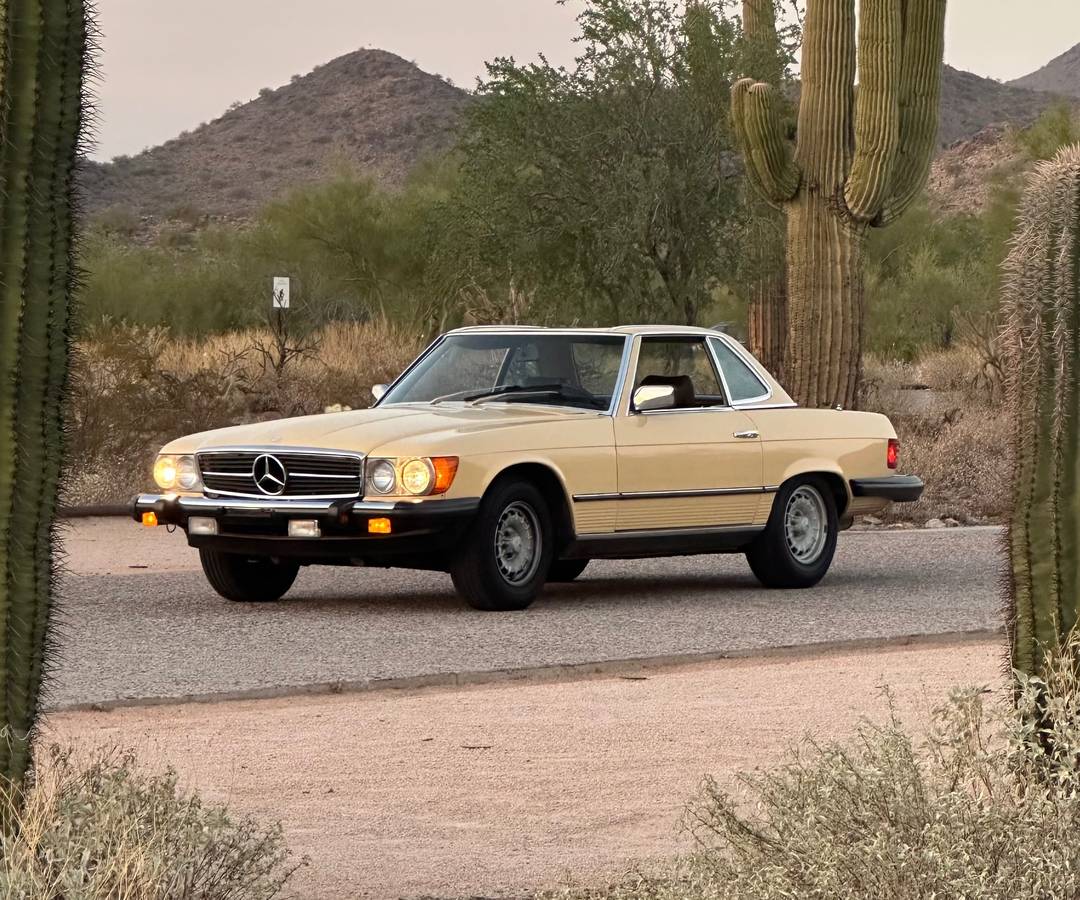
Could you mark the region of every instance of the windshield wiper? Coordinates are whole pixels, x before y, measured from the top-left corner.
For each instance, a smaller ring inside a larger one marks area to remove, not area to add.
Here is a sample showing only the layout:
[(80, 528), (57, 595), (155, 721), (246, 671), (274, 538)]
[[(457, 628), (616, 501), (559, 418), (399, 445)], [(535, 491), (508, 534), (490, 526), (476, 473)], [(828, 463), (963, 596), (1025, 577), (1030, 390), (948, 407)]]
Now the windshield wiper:
[(536, 399), (543, 399), (555, 397), (565, 400), (571, 405), (583, 404), (594, 409), (607, 410), (607, 405), (586, 391), (575, 389), (563, 384), (556, 383), (548, 385), (538, 385), (526, 387), (509, 387), (497, 391), (487, 392), (483, 396), (471, 398), (471, 404), (477, 405), (487, 402), (529, 402)]
[[(520, 385), (503, 385), (498, 387), (481, 391), (471, 389), (452, 393), (434, 398), (430, 403), (434, 405), (455, 400), (470, 402), (509, 393), (527, 390), (531, 389)], [(543, 385), (540, 389), (550, 389), (548, 385)]]

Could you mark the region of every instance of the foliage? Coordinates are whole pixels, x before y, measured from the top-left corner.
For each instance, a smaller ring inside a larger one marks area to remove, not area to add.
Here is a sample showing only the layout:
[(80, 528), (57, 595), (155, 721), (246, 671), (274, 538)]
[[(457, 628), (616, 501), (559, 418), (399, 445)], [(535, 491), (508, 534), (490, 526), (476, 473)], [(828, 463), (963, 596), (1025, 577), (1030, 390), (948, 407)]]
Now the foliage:
[[(915, 738), (894, 713), (885, 724), (861, 723), (851, 741), (820, 743), (808, 738), (776, 770), (741, 776), (735, 792), (710, 781), (688, 811), (687, 824), (700, 849), (667, 874), (634, 877), (590, 897), (622, 898), (740, 900), (864, 900), (868, 898), (1006, 900), (1076, 897), (1080, 889), (1080, 846), (1074, 836), (1080, 824), (1080, 692), (1071, 659), (1059, 658), (1042, 681), (1021, 679), (1017, 707), (977, 689), (955, 690), (948, 704), (935, 710), (929, 733)], [(1034, 715), (1047, 704), (1057, 712), (1054, 731), (1035, 734)]]
[(1016, 133), (1016, 141), (1026, 158), (1033, 161), (1051, 160), (1063, 147), (1080, 142), (1080, 114), (1072, 104), (1061, 103), (1052, 106), (1042, 114), (1034, 124)]
[(1012, 430), (1012, 509), (1008, 524), (1009, 598), (1008, 614), (1014, 668), (1033, 674), (1041, 672), (1044, 654), (1061, 646), (1080, 622), (1080, 476), (1076, 462), (1080, 451), (1080, 358), (1077, 341), (1080, 318), (1080, 147), (1079, 143), (1036, 165), (1021, 206), (1018, 227), (1007, 262), (1002, 306), (1005, 385)]
[(29, 767), (48, 652), (47, 642), (54, 600), (53, 526), (64, 447), (62, 404), (67, 384), (74, 290), (77, 279), (75, 260), (75, 172), (83, 136), (84, 90), (93, 26), (86, 3), (77, 0), (60, 3), (11, 2), (0, 5), (0, 81), (4, 100), (0, 105), (0, 167), (4, 194), (0, 207), (0, 640), (5, 648), (0, 676), (0, 778), (18, 784)]
[[(556, 68), (545, 60), (524, 66), (507, 57), (493, 60), (470, 113), (460, 149), (462, 179), (445, 207), (439, 254), (441, 288), (447, 304), (493, 306), (534, 321), (584, 322), (653, 321), (699, 322), (710, 305), (713, 289), (733, 275), (742, 210), (726, 110), (722, 99), (734, 76), (737, 31), (718, 0), (704, 0), (685, 9), (673, 0), (588, 0), (578, 19), (580, 52), (572, 69)], [(516, 291), (525, 304), (511, 302)]]
[[(105, 322), (88, 329), (79, 343), (69, 408), (72, 427), (71, 464), (65, 482), (65, 501), (70, 504), (109, 504), (126, 502), (131, 495), (146, 488), (153, 457), (162, 444), (178, 436), (265, 418), (320, 413), (329, 406), (360, 408), (370, 403), (370, 385), (392, 380), (419, 351), (423, 336), (380, 319), (367, 323), (331, 323), (310, 335), (309, 352), (293, 358), (280, 372), (274, 370), (275, 336), (268, 330), (254, 329), (186, 340), (159, 326), (128, 326)], [(260, 348), (270, 351), (268, 360)]]
[(98, 752), (80, 766), (70, 753), (54, 747), (48, 762), (38, 766), (37, 776), (22, 805), (7, 810), (13, 827), (0, 835), (0, 896), (14, 900), (99, 900), (106, 897), (127, 900), (266, 900), (278, 896), (298, 865), (290, 862), (279, 825), (264, 829), (248, 818), (234, 821), (223, 807), (204, 804), (197, 795), (181, 792), (175, 771), (153, 776), (139, 770), (131, 753)]

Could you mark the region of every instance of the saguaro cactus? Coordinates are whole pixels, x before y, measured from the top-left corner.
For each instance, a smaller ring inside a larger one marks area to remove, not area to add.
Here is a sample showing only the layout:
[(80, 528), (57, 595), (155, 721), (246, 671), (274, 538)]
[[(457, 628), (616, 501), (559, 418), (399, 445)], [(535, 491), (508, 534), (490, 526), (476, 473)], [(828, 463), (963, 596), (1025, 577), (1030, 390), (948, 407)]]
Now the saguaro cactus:
[(1080, 611), (1080, 353), (1080, 146), (1073, 146), (1034, 170), (1022, 204), (1018, 227), (1007, 262), (1003, 294), (1003, 343), (1006, 395), (1012, 418), (1013, 446), (1013, 502), (1008, 531), (1009, 563), (1009, 621), (1013, 668), (1032, 675), (1041, 672), (1044, 652), (1057, 652), (1076, 625)]
[(0, 3), (4, 29), (0, 37), (0, 325), (0, 661), (0, 717), (5, 739), (0, 739), (0, 775), (18, 783), (29, 766), (31, 739), (38, 711), (54, 585), (53, 528), (63, 443), (62, 402), (67, 382), (73, 282), (73, 178), (83, 127), (84, 71), (88, 54), (89, 13), (82, 0), (7, 0)]
[[(751, 350), (768, 371), (778, 378), (783, 378), (783, 362), (787, 347), (787, 286), (783, 244), (776, 236), (780, 231), (779, 214), (760, 199), (755, 199), (751, 206), (751, 217), (762, 226), (748, 236), (747, 255), (751, 261), (752, 277), (748, 301), (748, 337)], [(742, 20), (743, 29), (741, 72), (754, 80), (778, 86), (782, 84), (785, 74), (783, 51), (777, 33), (772, 0), (744, 0)]]
[[(788, 388), (804, 406), (855, 405), (860, 375), (864, 312), (862, 258), (868, 228), (889, 225), (915, 200), (925, 183), (937, 134), (946, 0), (862, 0), (857, 54), (855, 0), (808, 0), (802, 54), (802, 87), (796, 147), (788, 145), (779, 110), (781, 100), (774, 86), (744, 78), (733, 89), (733, 119), (750, 177), (767, 199), (787, 213), (788, 341), (785, 369)], [(753, 6), (775, 28), (773, 4), (765, 0)], [(858, 61), (859, 89), (854, 90)]]

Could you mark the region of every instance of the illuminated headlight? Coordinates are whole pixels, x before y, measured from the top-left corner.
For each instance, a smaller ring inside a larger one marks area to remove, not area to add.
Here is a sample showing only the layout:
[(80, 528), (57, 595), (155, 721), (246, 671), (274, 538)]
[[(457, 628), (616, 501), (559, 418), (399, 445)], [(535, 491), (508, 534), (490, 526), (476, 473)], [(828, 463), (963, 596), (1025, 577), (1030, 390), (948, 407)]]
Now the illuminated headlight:
[(401, 479), (402, 487), (410, 494), (418, 496), (428, 494), (434, 483), (435, 475), (433, 467), (430, 461), (426, 459), (412, 459), (403, 465), (401, 471)]
[(202, 484), (194, 456), (186, 455), (162, 455), (157, 458), (154, 468), (154, 480), (162, 490), (175, 490), (192, 491), (202, 489)]
[(450, 488), (458, 470), (459, 461), (457, 457), (405, 457), (399, 458), (368, 459), (366, 481), (372, 493), (388, 497), (412, 496), (417, 497), (445, 494)]
[(396, 472), (394, 464), (391, 460), (380, 460), (372, 464), (369, 470), (369, 481), (374, 491), (380, 494), (392, 494), (396, 487)]

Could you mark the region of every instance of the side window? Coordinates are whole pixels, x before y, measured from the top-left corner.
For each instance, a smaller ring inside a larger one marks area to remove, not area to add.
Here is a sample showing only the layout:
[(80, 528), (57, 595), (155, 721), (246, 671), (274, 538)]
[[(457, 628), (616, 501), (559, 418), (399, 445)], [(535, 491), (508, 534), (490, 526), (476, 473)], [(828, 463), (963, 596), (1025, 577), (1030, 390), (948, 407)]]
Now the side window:
[(725, 341), (711, 337), (710, 342), (717, 356), (734, 403), (760, 398), (768, 393), (768, 388), (753, 371), (731, 348)]
[(678, 406), (685, 408), (725, 405), (724, 393), (710, 354), (703, 339), (664, 338), (644, 338), (640, 349), (635, 384), (636, 388), (651, 379), (654, 383), (672, 379), (688, 379), (691, 391), (682, 390), (685, 383), (677, 390)]

